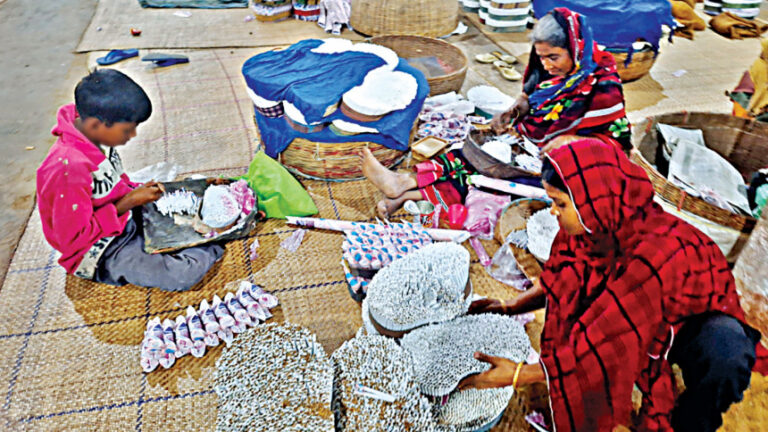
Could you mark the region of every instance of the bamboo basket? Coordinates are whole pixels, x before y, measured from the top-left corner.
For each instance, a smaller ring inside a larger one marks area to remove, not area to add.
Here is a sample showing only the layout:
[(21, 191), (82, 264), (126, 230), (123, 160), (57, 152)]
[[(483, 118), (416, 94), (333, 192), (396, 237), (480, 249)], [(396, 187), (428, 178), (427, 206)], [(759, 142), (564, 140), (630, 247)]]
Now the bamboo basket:
[[(507, 236), (511, 232), (526, 228), (528, 218), (534, 213), (548, 207), (547, 202), (542, 200), (525, 198), (521, 198), (514, 201), (507, 205), (502, 211), (494, 231), (494, 237), (499, 243), (503, 245)], [(533, 280), (538, 279), (542, 271), (541, 265), (538, 261), (530, 252), (514, 245), (509, 245), (520, 269), (529, 280)]]
[(430, 96), (439, 95), (453, 91), (459, 92), (465, 79), (468, 67), (468, 59), (461, 49), (447, 42), (437, 39), (425, 37), (408, 35), (387, 35), (371, 38), (372, 43), (388, 47), (397, 53), (399, 57), (406, 59), (425, 57), (436, 57), (447, 66), (450, 72), (445, 75), (427, 78), (430, 88)]
[(706, 145), (726, 159), (747, 179), (756, 171), (768, 165), (768, 124), (724, 114), (679, 112), (647, 118), (634, 126), (633, 137), (635, 148), (629, 157), (645, 170), (651, 181), (657, 194), (680, 209), (694, 214), (717, 224), (737, 230), (743, 233), (727, 257), (730, 262), (734, 262), (747, 240), (757, 221), (750, 216), (740, 215), (710, 204), (702, 199), (691, 196), (671, 183), (653, 166), (657, 164), (657, 157), (661, 160), (656, 124), (661, 123), (684, 128), (703, 130)]
[(623, 83), (634, 81), (644, 76), (649, 72), (656, 60), (656, 53), (652, 50), (645, 50), (635, 51), (632, 56), (632, 60), (629, 65), (625, 65), (629, 52), (611, 49), (607, 51), (612, 54), (616, 62), (617, 71)]
[[(324, 143), (311, 141), (303, 138), (295, 138), (291, 143), (280, 155), (278, 160), (290, 171), (298, 175), (313, 179), (337, 181), (345, 181), (356, 180), (364, 178), (359, 153), (366, 146), (380, 162), (387, 168), (391, 168), (403, 161), (408, 152), (391, 149), (377, 143), (361, 141), (356, 141), (337, 143)], [(416, 131), (415, 125), (410, 134), (409, 143), (413, 141)]]
[(437, 37), (449, 34), (457, 27), (458, 19), (459, 3), (455, 0), (355, 0), (351, 12), (350, 23), (355, 30), (368, 36), (389, 35), (415, 35), (431, 37)]

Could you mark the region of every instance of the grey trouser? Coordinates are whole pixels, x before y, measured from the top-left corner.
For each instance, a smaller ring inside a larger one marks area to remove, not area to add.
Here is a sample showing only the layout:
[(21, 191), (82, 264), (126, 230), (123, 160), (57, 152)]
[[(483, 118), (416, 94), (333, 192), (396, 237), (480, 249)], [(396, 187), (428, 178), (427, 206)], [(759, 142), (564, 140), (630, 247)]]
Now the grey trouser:
[(200, 281), (217, 260), (223, 256), (224, 248), (216, 243), (193, 247), (170, 253), (148, 254), (143, 250), (144, 240), (143, 235), (132, 218), (126, 226), (124, 232), (110, 243), (98, 262), (94, 281), (119, 286), (130, 284), (146, 287), (154, 287), (168, 291), (182, 291), (187, 290)]

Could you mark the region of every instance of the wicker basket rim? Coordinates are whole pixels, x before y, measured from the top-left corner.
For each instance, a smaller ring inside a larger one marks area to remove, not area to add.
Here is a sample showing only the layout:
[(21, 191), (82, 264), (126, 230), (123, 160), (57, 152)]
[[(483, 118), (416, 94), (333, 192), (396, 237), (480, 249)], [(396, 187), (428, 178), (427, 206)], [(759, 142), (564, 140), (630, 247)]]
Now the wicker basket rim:
[[(461, 61), (461, 66), (457, 68), (454, 72), (441, 76), (430, 78), (433, 79), (444, 79), (464, 73), (468, 70), (469, 60), (465, 53), (461, 49), (450, 43), (439, 39), (415, 35), (407, 35), (388, 34), (384, 35), (381, 35), (370, 38), (370, 42), (376, 44), (385, 45), (379, 42), (391, 40), (395, 41), (416, 40), (425, 44), (429, 44), (454, 52)], [(397, 52), (395, 48), (390, 48)]]

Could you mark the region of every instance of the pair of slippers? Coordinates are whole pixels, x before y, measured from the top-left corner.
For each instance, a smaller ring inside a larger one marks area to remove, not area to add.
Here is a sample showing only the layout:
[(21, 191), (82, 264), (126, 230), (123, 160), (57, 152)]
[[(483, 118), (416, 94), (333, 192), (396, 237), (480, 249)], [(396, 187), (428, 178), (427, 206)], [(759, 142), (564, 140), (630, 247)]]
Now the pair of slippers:
[(476, 55), (475, 60), (481, 63), (488, 64), (492, 64), (499, 71), (503, 78), (510, 81), (519, 81), (524, 77), (512, 66), (519, 61), (518, 59), (512, 55), (504, 54), (498, 51), (494, 51), (494, 52)]
[[(165, 67), (177, 64), (189, 63), (189, 59), (187, 56), (175, 54), (153, 53), (147, 55), (142, 58), (142, 61), (151, 61), (158, 67)], [(112, 50), (106, 55), (97, 59), (97, 63), (102, 66), (111, 65), (126, 59), (137, 57), (139, 53), (138, 49), (115, 49), (117, 50)]]

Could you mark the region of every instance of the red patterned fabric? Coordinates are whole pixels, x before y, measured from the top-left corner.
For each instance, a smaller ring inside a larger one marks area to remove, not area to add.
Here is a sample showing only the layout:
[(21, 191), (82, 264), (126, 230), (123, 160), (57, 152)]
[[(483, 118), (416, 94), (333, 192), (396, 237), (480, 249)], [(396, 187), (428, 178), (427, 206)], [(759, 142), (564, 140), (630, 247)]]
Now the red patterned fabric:
[(547, 314), (542, 340), (542, 362), (547, 372), (556, 431), (609, 431), (616, 425), (630, 423), (632, 385), (636, 382), (644, 394), (641, 430), (671, 431), (670, 416), (675, 400), (674, 378), (666, 357), (674, 335), (687, 317), (711, 311), (720, 312), (744, 321), (732, 274), (721, 251), (711, 239), (689, 224), (663, 211), (653, 200), (654, 191), (646, 173), (616, 148), (596, 139), (584, 139), (554, 150), (548, 156), (566, 184), (588, 234), (571, 236), (560, 230), (540, 279), (547, 298)]
[(475, 172), (474, 168), (467, 162), (460, 150), (452, 150), (447, 153), (439, 155), (435, 159), (422, 162), (415, 165), (417, 184), (423, 198), (436, 206), (441, 206), (443, 211), (447, 212), (448, 208), (453, 204), (463, 204), (468, 192), (468, 177)]

